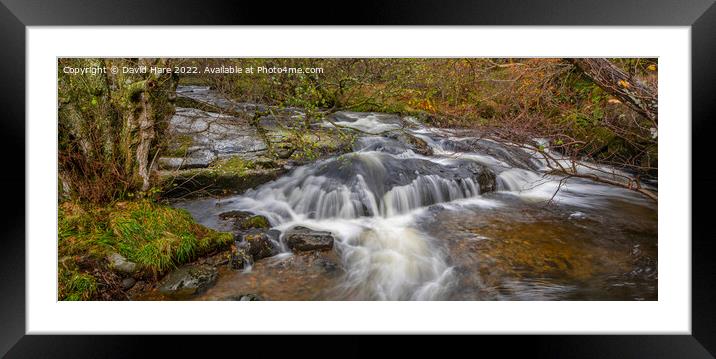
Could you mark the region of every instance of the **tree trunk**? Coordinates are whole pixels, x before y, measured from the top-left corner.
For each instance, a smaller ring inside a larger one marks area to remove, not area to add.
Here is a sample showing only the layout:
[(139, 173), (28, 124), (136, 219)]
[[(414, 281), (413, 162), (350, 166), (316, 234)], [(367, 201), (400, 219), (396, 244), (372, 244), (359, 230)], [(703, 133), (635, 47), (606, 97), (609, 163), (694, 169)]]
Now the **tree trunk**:
[[(137, 191), (146, 192), (152, 185), (151, 173), (152, 159), (162, 146), (161, 139), (175, 108), (172, 102), (176, 86), (175, 77), (170, 73), (151, 73), (150, 67), (168, 67), (167, 60), (143, 59), (60, 59), (58, 63), (59, 135), (59, 169), (62, 182), (69, 190), (71, 198), (96, 202), (112, 200), (123, 195)], [(64, 73), (66, 67), (88, 69), (93, 68), (107, 70), (82, 73)], [(122, 68), (141, 68), (146, 67), (147, 72), (125, 73)], [(111, 69), (118, 69), (115, 74)]]
[(603, 58), (573, 58), (568, 60), (577, 67), (598, 86), (610, 94), (616, 97), (626, 105), (655, 123), (658, 123), (658, 93), (656, 89), (633, 78), (612, 63), (608, 60)]

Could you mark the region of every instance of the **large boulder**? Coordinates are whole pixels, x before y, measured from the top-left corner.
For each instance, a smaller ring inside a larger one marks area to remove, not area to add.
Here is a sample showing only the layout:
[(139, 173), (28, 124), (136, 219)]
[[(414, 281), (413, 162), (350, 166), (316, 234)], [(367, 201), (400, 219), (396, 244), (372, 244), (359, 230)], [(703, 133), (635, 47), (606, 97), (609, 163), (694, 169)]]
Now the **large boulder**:
[(186, 265), (171, 272), (163, 278), (159, 284), (159, 292), (165, 295), (176, 298), (184, 298), (201, 293), (213, 285), (216, 281), (218, 274), (216, 268), (208, 265)]
[(334, 238), (330, 232), (314, 230), (303, 226), (296, 226), (286, 231), (284, 237), (289, 248), (294, 251), (329, 250), (333, 248)]

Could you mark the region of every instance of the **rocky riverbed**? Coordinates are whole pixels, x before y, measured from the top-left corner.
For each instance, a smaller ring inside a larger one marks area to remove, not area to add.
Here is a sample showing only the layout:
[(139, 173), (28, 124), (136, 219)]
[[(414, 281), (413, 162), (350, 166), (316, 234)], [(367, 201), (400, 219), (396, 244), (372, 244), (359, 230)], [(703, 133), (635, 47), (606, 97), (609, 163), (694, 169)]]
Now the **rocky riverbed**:
[(657, 205), (632, 191), (576, 178), (564, 180), (546, 174), (545, 163), (536, 152), (475, 137), (467, 132), (426, 127), (414, 118), (387, 114), (336, 112), (299, 135), (292, 129), (306, 117), (300, 109), (279, 109), (252, 104), (235, 103), (204, 87), (180, 87), (177, 112), (170, 124), (172, 143), (167, 156), (157, 159), (167, 195), (175, 207), (187, 209), (200, 224), (234, 234), (235, 244), (229, 249), (172, 271), (151, 288), (134, 285), (133, 299), (262, 300), (655, 300), (657, 296)]

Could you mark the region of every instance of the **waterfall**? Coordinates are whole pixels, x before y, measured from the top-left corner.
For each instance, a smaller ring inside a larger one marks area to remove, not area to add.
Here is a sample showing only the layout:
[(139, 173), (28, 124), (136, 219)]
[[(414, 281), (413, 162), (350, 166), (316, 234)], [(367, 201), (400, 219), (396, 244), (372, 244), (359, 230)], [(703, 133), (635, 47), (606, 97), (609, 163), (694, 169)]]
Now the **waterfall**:
[[(322, 160), (293, 169), (289, 174), (239, 195), (215, 201), (215, 205), (202, 207), (202, 219), (229, 210), (249, 211), (266, 216), (274, 228), (284, 230), (297, 225), (331, 232), (336, 238), (335, 248), (343, 262), (346, 274), (338, 290), (348, 299), (409, 300), (426, 300), (445, 299), (457, 278), (440, 242), (418, 229), (416, 222), (434, 206), (453, 208), (464, 206), (480, 206), (488, 210), (502, 204), (499, 196), (483, 193), (487, 190), (529, 201), (555, 201), (577, 206), (598, 206), (600, 196), (618, 196), (635, 200), (633, 193), (610, 188), (579, 179), (569, 180), (555, 197), (556, 190), (562, 186), (560, 179), (546, 174), (544, 163), (534, 152), (507, 147), (492, 141), (467, 137), (453, 131), (421, 127), (414, 119), (403, 122), (395, 116), (344, 112), (337, 114), (334, 123), (358, 129), (365, 133), (354, 145), (353, 152)], [(376, 135), (397, 128), (423, 141), (432, 150), (433, 156), (418, 155), (410, 144), (395, 136)]]

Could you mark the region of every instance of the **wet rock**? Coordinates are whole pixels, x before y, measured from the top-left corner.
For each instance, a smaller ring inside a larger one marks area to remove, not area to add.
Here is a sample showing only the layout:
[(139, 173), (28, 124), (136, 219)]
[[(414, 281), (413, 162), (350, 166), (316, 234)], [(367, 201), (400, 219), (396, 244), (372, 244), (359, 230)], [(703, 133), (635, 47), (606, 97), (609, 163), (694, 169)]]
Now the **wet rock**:
[(515, 167), (534, 170), (539, 170), (541, 165), (531, 154), (515, 146), (510, 146), (493, 140), (485, 139), (476, 139), (463, 142), (464, 148), (456, 148), (457, 151), (469, 151), (480, 152), (494, 157)]
[(300, 226), (296, 226), (287, 231), (284, 236), (287, 244), (291, 250), (298, 251), (327, 250), (332, 249), (334, 240), (333, 236), (330, 232), (313, 230), (309, 228)]
[(236, 241), (231, 247), (229, 257), (229, 263), (232, 269), (239, 270), (245, 268), (253, 263), (253, 257), (249, 254), (248, 245), (246, 242), (240, 242)]
[(408, 136), (409, 142), (413, 147), (413, 149), (415, 152), (425, 156), (432, 156), (433, 154), (433, 149), (423, 140), (417, 137), (410, 135)]
[(247, 169), (235, 172), (218, 170), (209, 166), (208, 168), (199, 168), (179, 170), (165, 170), (159, 171), (161, 185), (164, 189), (163, 195), (167, 197), (182, 197), (186, 198), (204, 195), (226, 195), (242, 193), (246, 190), (274, 180), (287, 171), (284, 167), (264, 169), (263, 168)]
[(322, 258), (317, 258), (313, 263), (313, 265), (319, 268), (320, 268), (327, 273), (335, 273), (339, 268), (338, 264), (330, 260), (329, 260)]
[(260, 215), (256, 215), (250, 212), (242, 211), (230, 211), (219, 214), (220, 219), (227, 220), (233, 220), (235, 230), (245, 230), (257, 228), (264, 229), (269, 228), (270, 224), (266, 217)]
[(403, 132), (398, 135), (391, 136), (399, 141), (409, 146), (409, 148), (414, 152), (426, 156), (432, 156), (433, 152), (432, 148), (423, 140), (407, 132)]
[(253, 215), (251, 212), (235, 210), (231, 211), (225, 212), (219, 214), (219, 218), (223, 219), (224, 220), (231, 219), (238, 220), (240, 221)]
[(240, 225), (240, 229), (250, 229), (255, 228), (266, 229), (270, 227), (270, 225), (266, 217), (259, 215), (253, 215), (243, 220)]
[(262, 233), (250, 233), (243, 235), (242, 241), (246, 243), (248, 248), (248, 254), (252, 257), (254, 261), (275, 255), (278, 251), (273, 245), (271, 240), (266, 233), (260, 232)]
[(138, 269), (137, 264), (127, 260), (125, 257), (118, 253), (114, 252), (109, 255), (107, 259), (109, 263), (110, 268), (118, 272), (129, 274), (135, 273)]
[(497, 182), (496, 175), (490, 170), (485, 167), (478, 176), (477, 181), (479, 185), (479, 191), (481, 194), (495, 191), (497, 187)]
[(268, 237), (273, 241), (275, 242), (279, 242), (280, 241), (281, 233), (283, 233), (279, 230), (275, 229), (269, 229), (267, 232)]
[(201, 293), (210, 287), (216, 282), (217, 276), (217, 269), (211, 266), (205, 265), (186, 265), (175, 270), (163, 278), (159, 284), (159, 292), (170, 297), (182, 298)]
[(130, 277), (131, 278), (126, 278), (122, 280), (121, 285), (122, 289), (124, 290), (128, 290), (132, 288), (136, 283), (136, 281), (135, 279)]

